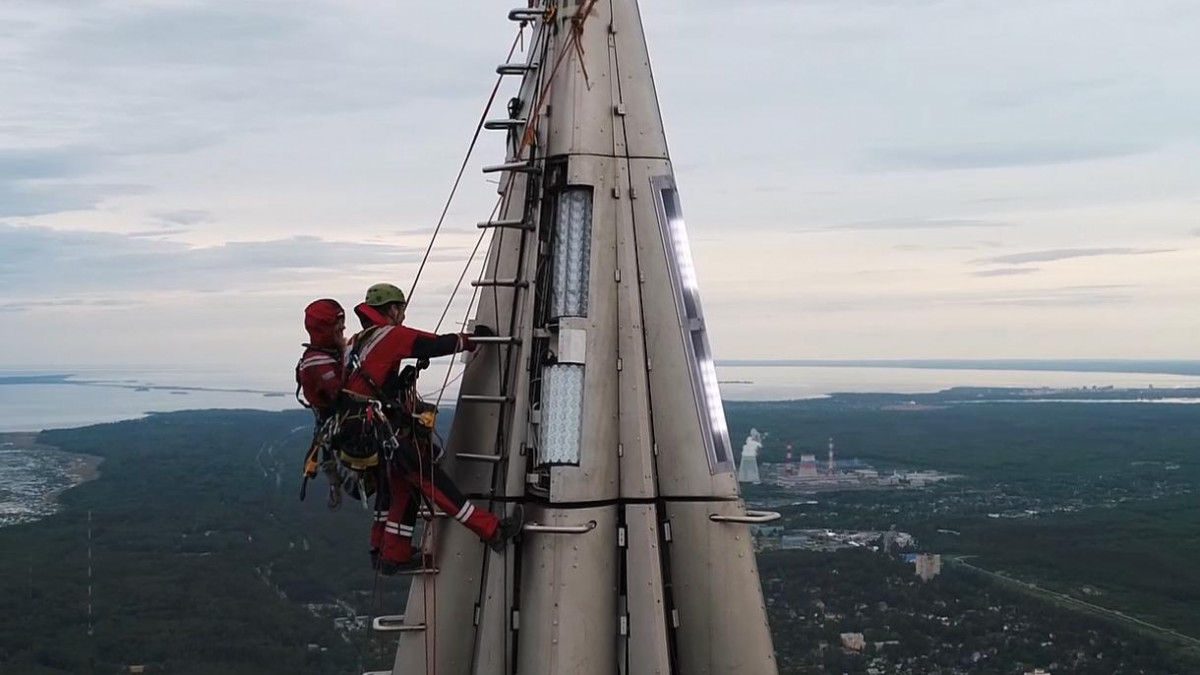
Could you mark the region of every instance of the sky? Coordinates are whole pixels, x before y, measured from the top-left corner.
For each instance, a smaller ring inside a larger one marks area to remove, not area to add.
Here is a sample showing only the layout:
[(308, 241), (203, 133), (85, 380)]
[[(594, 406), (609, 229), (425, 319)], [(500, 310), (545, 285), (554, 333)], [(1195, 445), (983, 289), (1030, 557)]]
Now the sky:
[[(648, 42), (715, 353), (719, 359), (974, 358), (1200, 358), (1200, 25), (1200, 3), (1187, 0), (762, 0), (655, 0), (642, 3)], [(107, 364), (237, 368), (290, 374), (303, 335), (301, 309), (311, 299), (331, 295), (350, 307), (377, 280), (409, 286), (515, 28), (504, 16), (510, 4), (461, 1), (415, 4), (398, 0), (6, 0), (0, 4), (0, 313), (9, 350), (0, 365)], [(410, 324), (432, 329), (477, 239), (474, 223), (487, 217), (496, 187), (469, 169), (409, 312)], [(481, 143), (471, 168), (502, 159), (498, 135)]]

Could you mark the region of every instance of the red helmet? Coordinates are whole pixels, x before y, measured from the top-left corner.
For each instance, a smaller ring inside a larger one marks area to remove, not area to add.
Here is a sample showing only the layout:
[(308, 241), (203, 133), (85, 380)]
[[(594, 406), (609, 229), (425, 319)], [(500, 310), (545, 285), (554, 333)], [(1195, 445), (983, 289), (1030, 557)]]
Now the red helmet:
[(305, 309), (305, 327), (310, 337), (312, 345), (322, 347), (334, 347), (338, 346), (337, 338), (340, 334), (339, 323), (344, 322), (345, 314), (341, 305), (335, 300), (326, 298), (317, 300), (309, 304)]

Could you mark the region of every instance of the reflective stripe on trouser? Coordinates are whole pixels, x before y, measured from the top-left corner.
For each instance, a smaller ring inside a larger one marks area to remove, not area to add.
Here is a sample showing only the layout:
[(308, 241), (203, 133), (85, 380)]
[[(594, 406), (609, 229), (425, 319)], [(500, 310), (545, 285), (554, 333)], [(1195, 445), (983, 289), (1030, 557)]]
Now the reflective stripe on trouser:
[(403, 563), (410, 561), (413, 555), (412, 541), (418, 512), (419, 503), (410, 485), (395, 471), (389, 470), (387, 479), (379, 489), (388, 494), (386, 511), (381, 514), (377, 511), (377, 519), (382, 514), (382, 519), (373, 524), (381, 530), (379, 550), (381, 559), (388, 562)]
[(384, 527), (391, 501), (391, 494), (385, 471), (381, 468), (376, 468), (376, 488), (373, 521), (370, 537), (370, 545), (372, 549), (379, 550), (383, 547), (384, 535)]
[[(484, 542), (494, 538), (499, 528), (499, 518), (485, 509), (476, 508), (459, 490), (450, 477), (438, 466), (429, 462), (427, 456), (420, 455), (409, 439), (400, 439), (400, 445), (395, 454), (396, 469), (402, 473), (403, 479), (418, 490), (439, 508), (472, 531)], [(397, 478), (396, 474), (392, 472), (392, 478)]]

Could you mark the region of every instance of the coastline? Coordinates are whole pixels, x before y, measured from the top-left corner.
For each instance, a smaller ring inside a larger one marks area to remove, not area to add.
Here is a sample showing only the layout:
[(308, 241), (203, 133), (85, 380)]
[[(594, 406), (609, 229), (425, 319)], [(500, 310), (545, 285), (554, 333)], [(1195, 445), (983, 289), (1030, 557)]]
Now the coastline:
[(102, 474), (101, 467), (104, 457), (68, 452), (39, 441), (40, 432), (1, 432), (0, 437), (0, 450), (23, 454), (37, 463), (35, 471), (19, 477), (23, 488), (18, 492), (10, 492), (8, 503), (0, 505), (4, 507), (0, 516), (0, 527), (39, 520), (63, 509), (61, 495), (73, 488), (99, 478)]

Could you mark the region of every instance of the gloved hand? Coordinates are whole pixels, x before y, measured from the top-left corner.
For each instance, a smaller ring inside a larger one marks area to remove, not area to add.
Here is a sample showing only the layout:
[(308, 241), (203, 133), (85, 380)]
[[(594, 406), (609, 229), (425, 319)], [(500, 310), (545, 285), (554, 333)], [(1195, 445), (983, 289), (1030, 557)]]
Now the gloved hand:
[(477, 324), (470, 335), (464, 336), (465, 340), (464, 349), (473, 352), (478, 345), (472, 338), (479, 337), (493, 337), (496, 335), (495, 331), (488, 326), (481, 324)]

